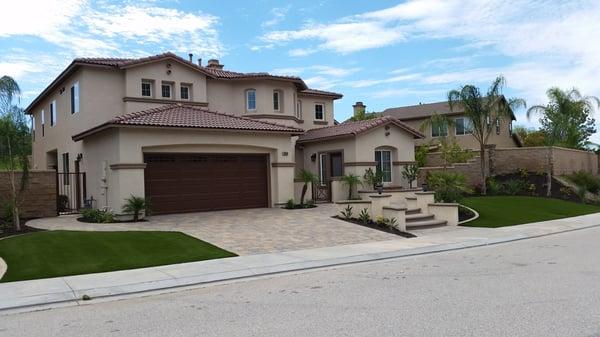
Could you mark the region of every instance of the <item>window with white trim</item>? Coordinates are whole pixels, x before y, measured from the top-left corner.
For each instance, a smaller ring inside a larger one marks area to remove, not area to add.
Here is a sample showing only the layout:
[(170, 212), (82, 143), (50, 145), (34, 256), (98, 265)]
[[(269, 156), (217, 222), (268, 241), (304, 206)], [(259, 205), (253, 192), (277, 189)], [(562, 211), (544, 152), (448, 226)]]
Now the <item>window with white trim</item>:
[(323, 104), (315, 104), (315, 120), (324, 120), (325, 116), (325, 108)]
[(169, 83), (162, 83), (161, 88), (161, 94), (162, 98), (171, 98), (172, 96), (172, 85)]
[(302, 102), (301, 100), (297, 100), (296, 107), (296, 117), (302, 119)]
[(273, 93), (273, 110), (279, 112), (281, 109), (281, 91), (279, 90), (274, 90)]
[(183, 83), (180, 87), (180, 98), (183, 100), (190, 100), (191, 98), (191, 86), (189, 85), (183, 85)]
[(35, 130), (36, 128), (35, 123), (36, 119), (35, 121), (35, 116), (32, 116), (31, 119), (31, 127), (32, 137), (32, 141), (35, 141)]
[(246, 110), (252, 111), (256, 110), (256, 90), (254, 89), (249, 89), (247, 90), (246, 91)]
[(327, 155), (326, 153), (323, 153), (319, 154), (319, 179), (320, 183), (322, 186), (326, 185), (326, 176), (327, 162), (326, 164), (327, 159)]
[(497, 117), (495, 121), (496, 130), (496, 134), (499, 135), (500, 135), (501, 131), (501, 122), (499, 117)]
[(472, 134), (473, 128), (472, 123), (470, 119), (466, 117), (455, 118), (455, 127), (456, 135), (465, 135)]
[(142, 81), (141, 86), (141, 92), (142, 96), (147, 97), (152, 97), (152, 83), (149, 81)]
[(382, 172), (383, 179), (382, 180), (383, 183), (392, 183), (392, 174), (391, 150), (376, 150), (375, 153), (376, 170)]
[(50, 105), (50, 126), (52, 127), (56, 125), (57, 117), (56, 106), (56, 102), (57, 101), (53, 100)]
[(42, 137), (44, 137), (45, 133), (45, 112), (42, 108), (41, 113), (41, 123)]
[(431, 136), (434, 137), (444, 137), (448, 135), (448, 130), (447, 125), (431, 125)]
[(71, 114), (78, 113), (80, 108), (79, 87), (79, 83), (75, 82), (71, 88), (70, 90), (71, 96)]

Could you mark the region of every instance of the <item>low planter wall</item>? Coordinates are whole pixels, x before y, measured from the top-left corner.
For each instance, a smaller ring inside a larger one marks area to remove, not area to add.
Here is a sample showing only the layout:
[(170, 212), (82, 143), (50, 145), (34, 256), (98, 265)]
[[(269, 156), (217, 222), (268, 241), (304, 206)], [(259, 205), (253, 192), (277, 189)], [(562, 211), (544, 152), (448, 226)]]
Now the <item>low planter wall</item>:
[[(29, 183), (23, 195), (24, 197), (20, 210), (22, 218), (34, 218), (56, 216), (57, 212), (56, 187), (56, 172), (45, 170), (41, 171), (35, 170), (30, 172)], [(9, 172), (2, 171), (0, 174), (0, 207), (10, 197), (10, 183)], [(16, 181), (20, 182), (21, 176), (20, 172), (16, 174)], [(4, 217), (3, 208), (0, 208), (0, 216)]]

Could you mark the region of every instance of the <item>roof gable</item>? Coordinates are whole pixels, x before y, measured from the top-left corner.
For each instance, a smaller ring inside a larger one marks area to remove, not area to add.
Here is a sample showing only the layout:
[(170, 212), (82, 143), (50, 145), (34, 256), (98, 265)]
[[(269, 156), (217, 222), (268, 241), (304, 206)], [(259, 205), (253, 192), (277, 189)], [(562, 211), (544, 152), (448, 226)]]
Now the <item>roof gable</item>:
[(426, 136), (402, 122), (390, 116), (384, 116), (377, 118), (368, 120), (352, 122), (346, 122), (337, 125), (309, 130), (307, 132), (300, 136), (297, 142), (300, 143), (317, 141), (327, 139), (356, 136), (373, 129), (387, 125), (392, 124), (413, 135), (414, 138), (423, 138)]

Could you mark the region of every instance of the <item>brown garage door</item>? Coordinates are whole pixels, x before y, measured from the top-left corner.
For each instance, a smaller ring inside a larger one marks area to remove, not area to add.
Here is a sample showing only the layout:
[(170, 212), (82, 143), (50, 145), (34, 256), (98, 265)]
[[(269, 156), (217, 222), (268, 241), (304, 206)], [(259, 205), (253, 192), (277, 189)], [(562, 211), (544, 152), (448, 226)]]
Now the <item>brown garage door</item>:
[(144, 158), (147, 165), (145, 172), (145, 192), (152, 205), (153, 213), (158, 214), (233, 209), (263, 207), (268, 207), (268, 186), (267, 155), (217, 154), (145, 154)]

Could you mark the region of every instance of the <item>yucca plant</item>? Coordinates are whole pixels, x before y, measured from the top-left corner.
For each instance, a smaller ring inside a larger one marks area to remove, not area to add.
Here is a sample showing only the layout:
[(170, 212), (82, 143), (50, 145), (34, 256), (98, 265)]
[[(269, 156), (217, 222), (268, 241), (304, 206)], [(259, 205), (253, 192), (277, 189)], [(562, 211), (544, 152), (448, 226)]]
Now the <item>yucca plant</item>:
[(142, 197), (132, 195), (125, 200), (125, 204), (123, 206), (122, 211), (127, 214), (133, 214), (133, 221), (135, 222), (139, 221), (139, 217), (142, 211), (146, 211), (146, 213), (149, 213), (149, 203)]

